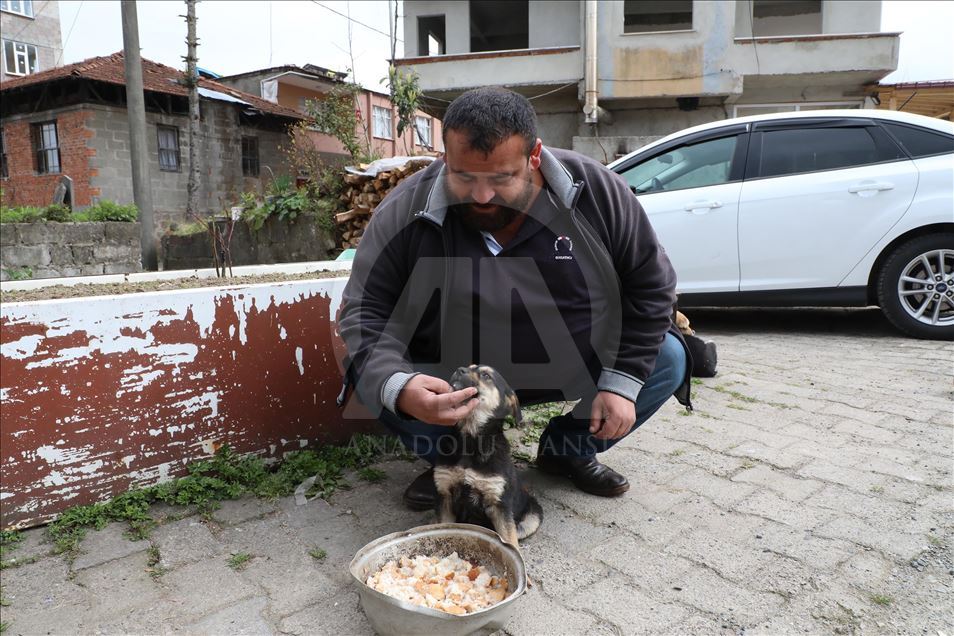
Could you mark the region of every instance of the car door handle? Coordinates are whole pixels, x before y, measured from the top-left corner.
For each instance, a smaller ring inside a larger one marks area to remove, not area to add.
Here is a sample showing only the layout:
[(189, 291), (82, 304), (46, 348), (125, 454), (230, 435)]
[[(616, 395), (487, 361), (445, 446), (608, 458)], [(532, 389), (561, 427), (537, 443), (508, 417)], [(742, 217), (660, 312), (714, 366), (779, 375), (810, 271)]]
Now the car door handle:
[(711, 209), (722, 207), (722, 203), (714, 200), (703, 200), (686, 204), (683, 209), (686, 211), (698, 215), (706, 214)]
[(848, 188), (849, 193), (856, 193), (872, 191), (881, 191), (894, 189), (894, 184), (889, 182), (862, 182), (853, 185)]

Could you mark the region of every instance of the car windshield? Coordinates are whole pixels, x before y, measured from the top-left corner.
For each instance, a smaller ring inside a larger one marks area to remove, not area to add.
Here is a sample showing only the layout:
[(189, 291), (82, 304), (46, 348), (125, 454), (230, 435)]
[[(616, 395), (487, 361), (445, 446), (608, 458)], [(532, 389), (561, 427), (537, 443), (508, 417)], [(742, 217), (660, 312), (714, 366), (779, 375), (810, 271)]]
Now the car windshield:
[(631, 187), (638, 194), (705, 186), (727, 181), (731, 163), (738, 137), (733, 136), (703, 142), (678, 148), (654, 157), (625, 171), (624, 176)]

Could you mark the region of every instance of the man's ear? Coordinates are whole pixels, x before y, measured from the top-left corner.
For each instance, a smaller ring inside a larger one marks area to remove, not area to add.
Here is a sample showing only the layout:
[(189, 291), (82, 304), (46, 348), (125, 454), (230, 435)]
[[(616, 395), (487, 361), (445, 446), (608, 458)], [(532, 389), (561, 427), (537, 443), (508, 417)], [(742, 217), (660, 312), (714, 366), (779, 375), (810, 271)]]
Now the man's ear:
[(518, 400), (512, 389), (508, 389), (506, 395), (505, 399), (513, 417), (515, 426), (521, 426), (523, 423), (522, 414)]
[(541, 164), (542, 144), (541, 139), (537, 138), (529, 156), (529, 165), (532, 170), (538, 170)]

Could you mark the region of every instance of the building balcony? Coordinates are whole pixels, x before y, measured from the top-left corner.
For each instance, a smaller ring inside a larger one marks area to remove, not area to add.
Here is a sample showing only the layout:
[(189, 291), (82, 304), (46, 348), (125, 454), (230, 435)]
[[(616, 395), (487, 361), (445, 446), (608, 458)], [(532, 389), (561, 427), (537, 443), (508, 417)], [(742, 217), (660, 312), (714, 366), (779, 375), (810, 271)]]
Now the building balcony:
[[(435, 56), (406, 58), (394, 60), (395, 65), (406, 71), (412, 71), (418, 74), (420, 87), (430, 97), (441, 99), (450, 99), (469, 89), (491, 85), (505, 85), (519, 91), (524, 87), (564, 86), (583, 81), (583, 52), (579, 46), (555, 47), (454, 54)], [(573, 85), (572, 89), (575, 95), (576, 89)]]
[(850, 76), (863, 83), (876, 81), (897, 68), (900, 33), (858, 33), (854, 34), (824, 34), (735, 38), (732, 59), (732, 68), (744, 76), (797, 76), (827, 74), (836, 74), (844, 78)]

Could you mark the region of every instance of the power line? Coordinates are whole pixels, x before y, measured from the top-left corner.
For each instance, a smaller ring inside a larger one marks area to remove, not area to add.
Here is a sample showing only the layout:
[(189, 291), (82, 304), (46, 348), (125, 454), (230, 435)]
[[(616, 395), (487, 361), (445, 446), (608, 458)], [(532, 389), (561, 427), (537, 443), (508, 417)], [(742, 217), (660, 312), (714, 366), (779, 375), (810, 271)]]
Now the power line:
[(83, 6), (85, 0), (81, 0), (80, 4), (78, 6), (77, 11), (75, 15), (62, 48), (53, 66), (58, 66), (64, 54), (72, 33), (77, 21)]
[[(327, 6), (316, 0), (310, 0), (311, 2), (348, 20), (384, 36), (390, 39), (391, 35), (376, 28), (355, 19), (330, 7)], [(395, 38), (397, 42), (405, 43), (401, 38)]]

